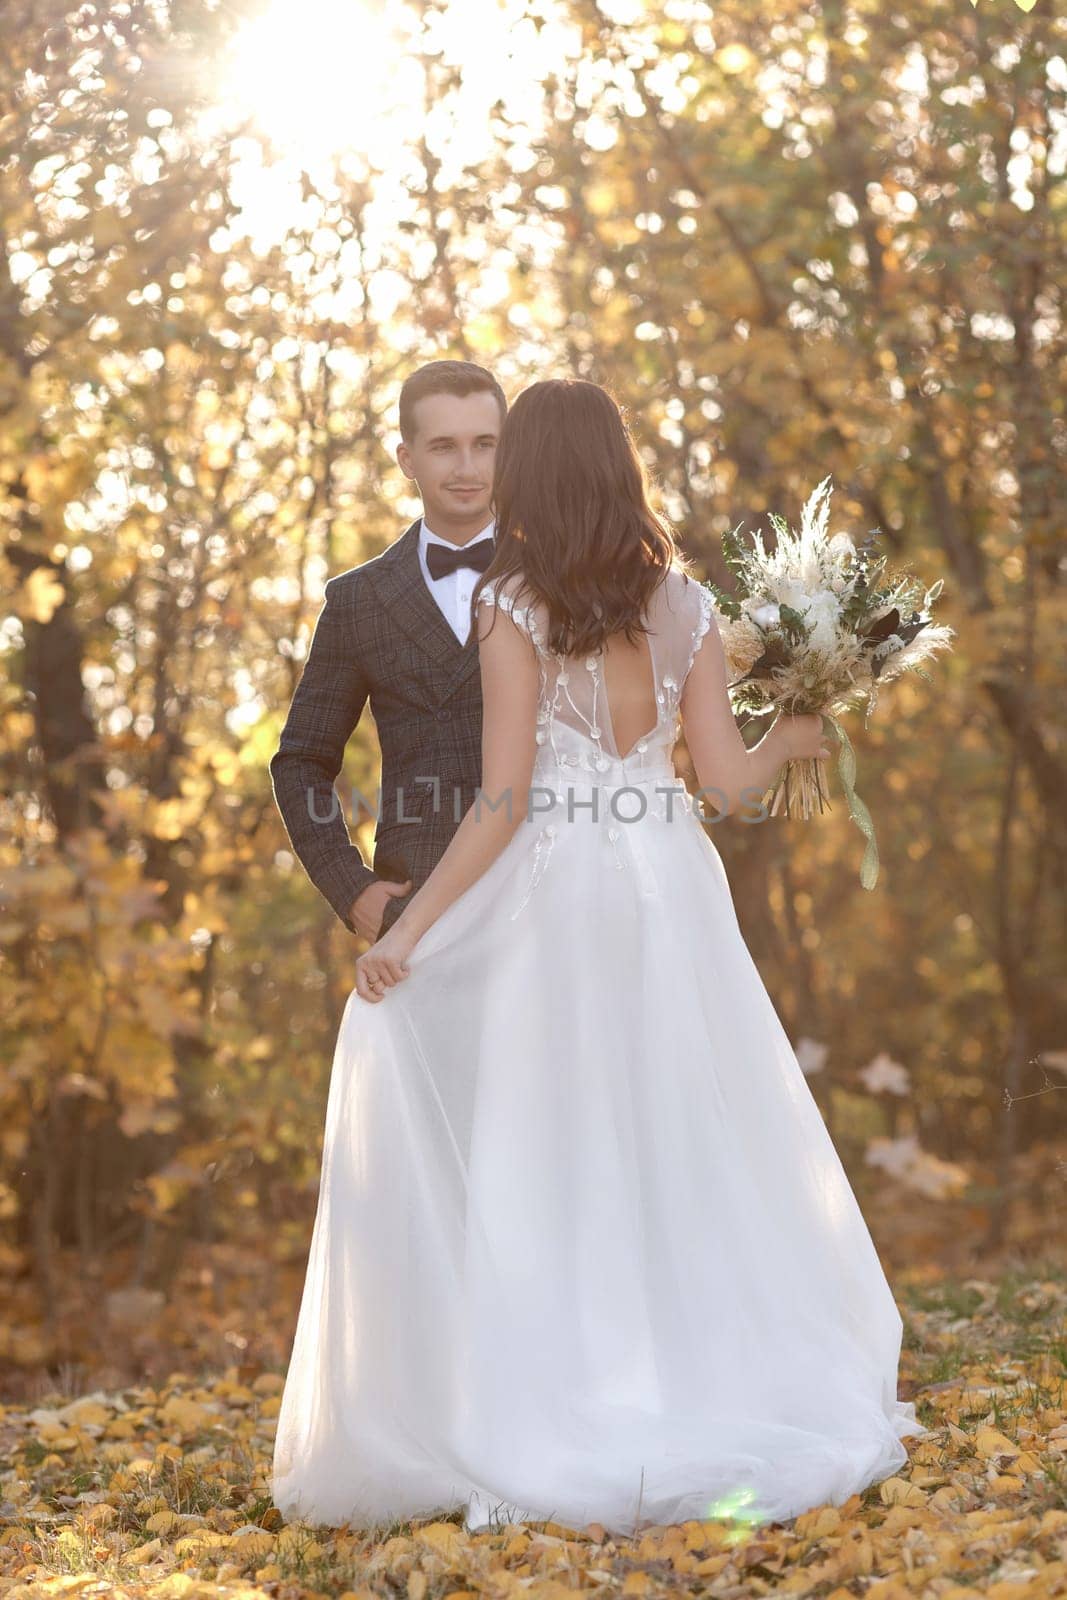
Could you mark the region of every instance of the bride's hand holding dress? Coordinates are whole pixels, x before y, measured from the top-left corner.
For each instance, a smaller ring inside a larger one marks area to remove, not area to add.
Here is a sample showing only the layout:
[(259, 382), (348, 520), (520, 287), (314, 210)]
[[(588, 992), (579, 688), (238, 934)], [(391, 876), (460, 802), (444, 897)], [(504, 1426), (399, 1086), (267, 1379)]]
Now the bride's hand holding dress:
[(486, 803), (475, 802), (468, 810), (435, 869), (387, 933), (356, 960), (356, 989), (362, 998), (375, 1002), (409, 975), (407, 959), (423, 935), (457, 897), (478, 879), (526, 822), (535, 757), (539, 683), (537, 660), (529, 638), (503, 609), (494, 625), (492, 607), (480, 606), (476, 613), (482, 693), (482, 790)]

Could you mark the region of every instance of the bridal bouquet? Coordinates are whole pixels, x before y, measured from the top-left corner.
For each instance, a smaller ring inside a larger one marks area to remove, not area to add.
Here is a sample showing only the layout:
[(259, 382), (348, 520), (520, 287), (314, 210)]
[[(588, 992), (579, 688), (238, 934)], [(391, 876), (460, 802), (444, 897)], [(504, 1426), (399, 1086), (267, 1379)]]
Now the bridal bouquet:
[[(876, 553), (877, 529), (857, 546), (847, 533), (828, 534), (830, 476), (818, 484), (803, 507), (799, 533), (793, 532), (779, 515), (769, 514), (778, 541), (770, 553), (757, 533), (747, 549), (735, 529), (723, 536), (724, 559), (737, 584), (731, 596), (709, 581), (727, 663), (733, 708), (756, 717), (773, 713), (821, 715), (825, 732), (838, 742), (838, 769), (851, 815), (867, 841), (860, 873), (861, 885), (873, 890), (878, 876), (878, 853), (870, 811), (855, 792), (855, 756), (839, 714), (866, 702), (866, 727), (882, 684), (911, 669), (931, 681), (919, 665), (955, 637), (952, 627), (932, 625), (930, 611), (944, 584), (940, 578), (929, 590), (910, 574), (886, 574), (887, 556)], [(771, 791), (770, 813), (807, 818), (829, 807), (818, 760), (788, 761)]]

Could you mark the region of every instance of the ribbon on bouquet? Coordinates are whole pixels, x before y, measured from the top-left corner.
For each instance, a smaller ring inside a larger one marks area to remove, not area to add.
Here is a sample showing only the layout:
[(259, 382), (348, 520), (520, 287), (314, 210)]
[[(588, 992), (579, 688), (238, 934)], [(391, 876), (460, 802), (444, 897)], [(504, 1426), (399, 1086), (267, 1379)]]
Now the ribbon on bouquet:
[(863, 887), (870, 890), (875, 887), (879, 872), (879, 855), (872, 818), (866, 805), (855, 791), (856, 761), (855, 753), (844, 727), (836, 717), (824, 711), (821, 716), (825, 732), (833, 734), (838, 743), (838, 772), (852, 819), (865, 837), (866, 846), (860, 869), (860, 882)]

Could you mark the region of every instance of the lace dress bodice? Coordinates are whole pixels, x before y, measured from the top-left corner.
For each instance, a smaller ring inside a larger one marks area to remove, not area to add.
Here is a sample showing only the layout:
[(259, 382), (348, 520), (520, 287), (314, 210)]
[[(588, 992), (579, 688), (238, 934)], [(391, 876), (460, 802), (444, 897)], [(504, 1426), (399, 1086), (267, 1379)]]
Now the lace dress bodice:
[[(712, 621), (712, 600), (707, 588), (673, 567), (653, 595), (645, 618), (655, 686), (657, 713), (655, 723), (624, 752), (616, 742), (604, 673), (604, 648), (579, 657), (554, 651), (548, 645), (547, 609), (542, 602), (525, 603), (514, 579), (486, 583), (478, 597), (478, 604), (493, 604), (505, 611), (532, 641), (538, 661), (539, 681), (535, 759), (531, 783), (548, 804), (536, 842), (534, 869), (524, 905), (543, 872), (561, 824), (570, 818), (569, 804), (588, 812), (590, 801), (606, 797), (590, 820), (600, 823), (618, 868), (624, 867), (620, 825), (647, 815), (672, 822), (687, 792), (674, 773), (672, 754), (677, 740), (682, 690), (698, 648)], [(629, 857), (640, 873), (643, 855), (635, 837)], [(626, 806), (625, 793), (636, 790), (636, 805)]]
[(543, 603), (525, 604), (492, 581), (479, 593), (479, 603), (494, 604), (505, 610), (532, 640), (540, 670), (536, 774), (588, 774), (594, 783), (634, 782), (649, 774), (673, 776), (671, 756), (678, 734), (678, 719), (682, 689), (698, 647), (712, 620), (710, 591), (674, 567), (654, 594), (645, 620), (656, 685), (657, 722), (624, 753), (616, 745), (603, 670), (603, 649), (581, 657), (552, 652), (547, 643), (547, 613)]

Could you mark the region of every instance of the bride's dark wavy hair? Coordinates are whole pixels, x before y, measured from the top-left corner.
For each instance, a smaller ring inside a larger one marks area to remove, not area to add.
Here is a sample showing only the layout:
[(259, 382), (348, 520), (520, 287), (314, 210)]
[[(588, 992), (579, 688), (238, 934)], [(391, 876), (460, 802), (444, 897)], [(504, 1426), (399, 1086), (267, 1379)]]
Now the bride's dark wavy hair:
[(521, 573), (524, 594), (548, 605), (548, 646), (566, 655), (596, 650), (608, 636), (622, 629), (631, 643), (647, 630), (643, 618), (652, 595), (672, 566), (688, 569), (669, 526), (650, 506), (648, 475), (617, 403), (601, 386), (575, 378), (537, 381), (518, 396), (506, 416), (496, 450), (492, 501), (496, 521), (494, 558), (476, 585), (471, 610), (484, 584)]

